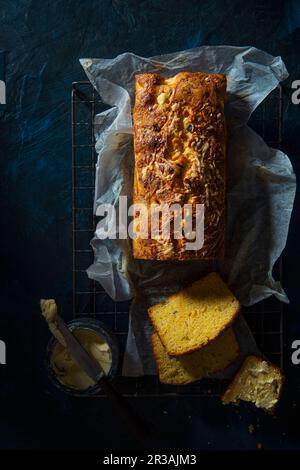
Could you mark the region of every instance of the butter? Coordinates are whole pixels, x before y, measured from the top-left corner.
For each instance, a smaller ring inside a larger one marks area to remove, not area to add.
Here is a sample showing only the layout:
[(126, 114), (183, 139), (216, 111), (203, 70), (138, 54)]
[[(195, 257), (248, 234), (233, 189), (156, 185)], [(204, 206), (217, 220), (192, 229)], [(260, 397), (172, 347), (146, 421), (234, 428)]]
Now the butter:
[[(53, 350), (51, 358), (51, 365), (60, 383), (69, 387), (80, 390), (85, 390), (91, 386), (95, 385), (95, 381), (86, 374), (74, 360), (63, 344), (57, 343)], [(107, 342), (96, 332), (90, 329), (79, 328), (72, 331), (73, 334), (78, 340), (86, 351), (97, 360), (104, 372), (108, 375), (112, 362), (112, 357), (111, 350)]]

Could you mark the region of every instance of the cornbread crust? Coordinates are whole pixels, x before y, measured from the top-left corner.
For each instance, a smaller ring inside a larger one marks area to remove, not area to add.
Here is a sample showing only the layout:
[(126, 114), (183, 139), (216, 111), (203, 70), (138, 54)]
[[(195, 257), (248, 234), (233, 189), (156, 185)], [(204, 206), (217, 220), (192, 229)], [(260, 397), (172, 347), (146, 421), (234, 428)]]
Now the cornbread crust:
[(253, 402), (258, 408), (262, 408), (271, 413), (273, 413), (281, 395), (284, 381), (284, 376), (282, 370), (277, 366), (256, 355), (252, 355), (247, 357), (226, 390), (222, 397), (223, 404), (233, 403), (238, 404), (240, 400)]
[(224, 332), (213, 342), (201, 349), (192, 353), (176, 357), (168, 355), (157, 333), (153, 333), (151, 338), (153, 351), (157, 366), (159, 377), (161, 383), (178, 385), (191, 383), (204, 377), (210, 374), (217, 373), (228, 367), (239, 355), (239, 346), (233, 328), (229, 328)]
[(205, 346), (215, 339), (234, 322), (240, 312), (241, 306), (238, 300), (237, 300), (217, 273), (213, 272), (195, 282), (188, 287), (170, 296), (163, 302), (151, 306), (148, 310), (149, 316), (167, 352), (170, 356), (177, 356), (190, 353), (199, 349)]
[[(164, 260), (215, 259), (224, 257), (225, 205), (225, 195), (226, 173), (225, 163), (226, 143), (226, 129), (224, 113), (224, 103), (226, 91), (226, 76), (219, 74), (208, 74), (200, 72), (181, 72), (171, 78), (165, 78), (157, 74), (144, 74), (136, 75), (136, 88), (135, 103), (133, 115), (134, 129), (135, 168), (134, 177), (134, 203), (144, 203), (149, 210), (152, 204), (170, 204), (178, 203), (181, 207), (186, 203), (192, 204), (193, 226), (195, 222), (196, 204), (204, 204), (204, 244), (200, 250), (185, 250), (186, 241), (192, 241), (185, 238), (175, 239), (171, 229), (171, 236), (168, 240), (160, 236), (155, 239), (146, 239), (138, 238), (133, 241), (133, 257), (140, 259)], [(138, 221), (133, 229), (137, 235), (141, 229)], [(149, 219), (144, 222), (149, 228)]]

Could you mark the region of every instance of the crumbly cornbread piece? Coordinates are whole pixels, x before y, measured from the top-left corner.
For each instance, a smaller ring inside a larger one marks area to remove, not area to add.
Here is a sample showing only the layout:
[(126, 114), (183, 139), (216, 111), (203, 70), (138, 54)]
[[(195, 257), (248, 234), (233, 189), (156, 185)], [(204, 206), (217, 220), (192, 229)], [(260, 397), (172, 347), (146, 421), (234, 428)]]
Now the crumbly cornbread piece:
[[(135, 104), (133, 113), (135, 162), (134, 183), (134, 203), (144, 205), (148, 210), (148, 216), (140, 213), (134, 217), (134, 231), (138, 238), (133, 241), (133, 257), (141, 259), (173, 260), (196, 259), (211, 259), (222, 258), (224, 254), (225, 197), (226, 164), (225, 160), (226, 150), (226, 129), (224, 113), (224, 103), (226, 91), (226, 76), (219, 74), (210, 74), (199, 72), (182, 72), (170, 78), (165, 78), (157, 74), (136, 74), (136, 83)], [(176, 239), (172, 230), (173, 216), (167, 217), (166, 222), (171, 224), (170, 237), (160, 232), (155, 238), (151, 238), (150, 207), (164, 205), (178, 204), (183, 218), (183, 204), (191, 204), (194, 228), (196, 217), (196, 204), (204, 204), (204, 243), (202, 248), (190, 249), (187, 244), (190, 240), (185, 235), (180, 239)], [(149, 239), (143, 239), (141, 233), (148, 228)]]
[(210, 374), (218, 372), (224, 369), (238, 357), (239, 353), (239, 346), (232, 328), (229, 328), (224, 332), (215, 340), (206, 346), (192, 353), (176, 357), (174, 356), (169, 356), (158, 335), (155, 331), (152, 335), (152, 344), (154, 355), (156, 361), (160, 382), (167, 384), (181, 385), (190, 383), (200, 379)]
[(149, 316), (159, 336), (169, 355), (176, 356), (194, 351), (201, 348), (215, 339), (232, 323), (238, 314), (240, 309), (240, 304), (217, 273), (213, 272), (194, 283), (189, 287), (176, 293), (167, 298), (164, 302), (154, 305), (148, 309)]
[(237, 403), (241, 400), (252, 402), (259, 408), (262, 408), (269, 412), (273, 412), (281, 393), (284, 380), (283, 374), (280, 368), (269, 362), (257, 356), (252, 355), (247, 357), (240, 369), (223, 395), (222, 400), (224, 404), (233, 403)]

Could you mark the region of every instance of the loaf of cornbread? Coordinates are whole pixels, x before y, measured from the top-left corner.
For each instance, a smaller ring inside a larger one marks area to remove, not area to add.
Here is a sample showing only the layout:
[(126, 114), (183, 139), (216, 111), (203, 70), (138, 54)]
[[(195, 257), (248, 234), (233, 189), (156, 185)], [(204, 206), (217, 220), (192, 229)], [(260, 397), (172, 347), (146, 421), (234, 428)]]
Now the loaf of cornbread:
[[(135, 163), (134, 182), (134, 203), (144, 205), (148, 210), (148, 216), (140, 211), (135, 215), (133, 228), (136, 239), (133, 240), (133, 254), (135, 258), (157, 260), (211, 259), (223, 258), (224, 251), (226, 127), (224, 113), (224, 103), (226, 91), (226, 76), (219, 74), (210, 74), (199, 72), (182, 72), (170, 78), (165, 78), (157, 74), (141, 74), (136, 76), (136, 89), (134, 110), (133, 114)], [(196, 204), (204, 204), (204, 241), (202, 247), (195, 249), (188, 246), (193, 240), (193, 234), (182, 233), (182, 238), (175, 237), (173, 228), (174, 216), (172, 212), (165, 220), (165, 224), (171, 224), (170, 236), (166, 236), (162, 230), (151, 239), (150, 209), (165, 204), (169, 207), (173, 204), (179, 204), (180, 217), (184, 218), (183, 205), (190, 204), (194, 228), (196, 224)], [(145, 228), (149, 238), (145, 239)]]
[(192, 353), (176, 357), (168, 355), (158, 335), (155, 331), (152, 336), (152, 346), (157, 366), (160, 382), (167, 384), (179, 385), (193, 382), (211, 374), (221, 371), (231, 364), (239, 356), (239, 346), (232, 328), (229, 328), (224, 332), (215, 340), (206, 346)]
[(150, 307), (148, 311), (151, 320), (168, 354), (172, 356), (176, 356), (194, 351), (201, 348), (215, 339), (232, 323), (239, 313), (240, 308), (240, 304), (217, 273), (213, 272), (194, 283), (189, 287), (174, 294), (169, 297), (163, 302)]
[(252, 355), (247, 357), (242, 366), (225, 392), (222, 398), (223, 404), (233, 403), (237, 403), (241, 400), (252, 402), (259, 408), (262, 408), (269, 412), (273, 412), (281, 393), (284, 380), (284, 377), (280, 368), (269, 362), (257, 356)]

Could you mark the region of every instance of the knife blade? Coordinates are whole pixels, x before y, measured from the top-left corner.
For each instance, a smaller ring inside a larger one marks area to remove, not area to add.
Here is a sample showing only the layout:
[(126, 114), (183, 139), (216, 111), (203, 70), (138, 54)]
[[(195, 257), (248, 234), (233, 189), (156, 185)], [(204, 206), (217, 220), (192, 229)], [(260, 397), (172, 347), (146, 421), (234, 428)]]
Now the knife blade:
[(65, 340), (67, 348), (71, 354), (74, 359), (82, 369), (91, 378), (97, 383), (103, 376), (104, 372), (100, 365), (93, 356), (89, 355), (61, 318), (62, 317), (57, 316), (56, 319), (57, 325), (59, 329)]

